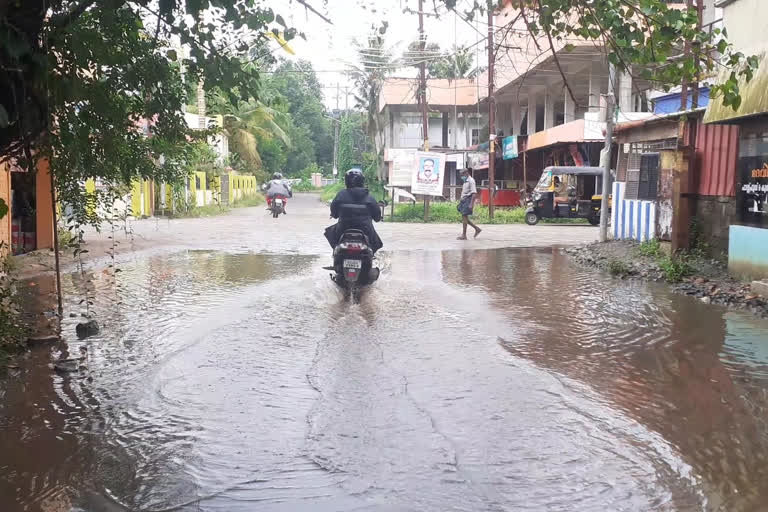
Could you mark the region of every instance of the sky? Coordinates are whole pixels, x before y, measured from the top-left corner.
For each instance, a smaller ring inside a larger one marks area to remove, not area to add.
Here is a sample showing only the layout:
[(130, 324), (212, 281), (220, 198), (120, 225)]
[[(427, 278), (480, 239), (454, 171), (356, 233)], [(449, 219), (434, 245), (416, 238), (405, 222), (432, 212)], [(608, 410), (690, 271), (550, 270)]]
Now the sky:
[[(339, 106), (344, 109), (345, 103), (344, 87), (353, 86), (343, 72), (349, 62), (355, 62), (357, 58), (353, 44), (354, 40), (365, 41), (372, 30), (372, 26), (379, 27), (384, 19), (389, 23), (385, 38), (387, 46), (394, 47), (396, 54), (401, 54), (411, 42), (418, 39), (417, 0), (326, 0), (307, 0), (309, 4), (329, 18), (333, 24), (328, 24), (312, 13), (306, 13), (304, 8), (294, 1), (274, 0), (273, 9), (284, 16), (289, 24), (304, 32), (306, 39), (297, 38), (289, 43), (297, 55), (290, 57), (276, 48), (276, 54), (295, 59), (305, 59), (311, 61), (324, 88), (326, 105), (330, 108), (336, 107), (336, 85), (340, 84)], [(475, 44), (480, 36), (479, 32), (487, 33), (487, 24), (480, 22), (475, 26), (448, 12), (441, 1), (425, 0), (425, 11), (432, 13), (437, 5), (439, 17), (425, 15), (425, 31), (428, 43), (435, 42), (444, 50), (450, 50), (454, 44), (463, 45)], [(485, 44), (476, 45), (480, 62), (486, 59)], [(404, 69), (397, 72), (397, 76), (415, 76), (415, 69)], [(459, 0), (459, 6), (467, 8), (471, 0)], [(349, 95), (349, 107), (354, 106), (354, 99)], [(403, 12), (411, 8), (412, 13)]]

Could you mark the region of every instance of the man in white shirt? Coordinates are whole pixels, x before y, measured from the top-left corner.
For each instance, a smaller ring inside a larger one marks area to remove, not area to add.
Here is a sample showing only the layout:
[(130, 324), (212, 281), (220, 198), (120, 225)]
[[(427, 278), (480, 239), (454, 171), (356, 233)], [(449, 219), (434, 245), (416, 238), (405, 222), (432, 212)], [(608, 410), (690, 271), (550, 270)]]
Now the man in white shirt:
[(475, 181), (471, 174), (471, 168), (461, 170), (461, 178), (463, 182), (462, 192), (460, 201), (457, 207), (458, 211), (462, 214), (463, 231), (461, 236), (457, 237), (458, 240), (467, 240), (467, 225), (472, 226), (475, 230), (475, 238), (483, 231), (471, 221), (469, 217), (473, 214), (473, 209), (477, 194), (477, 190)]

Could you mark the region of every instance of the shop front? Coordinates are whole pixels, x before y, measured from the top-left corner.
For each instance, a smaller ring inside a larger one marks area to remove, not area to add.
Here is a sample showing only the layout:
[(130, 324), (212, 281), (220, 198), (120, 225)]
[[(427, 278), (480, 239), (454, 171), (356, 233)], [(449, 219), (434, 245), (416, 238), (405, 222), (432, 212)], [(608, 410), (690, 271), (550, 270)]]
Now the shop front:
[(736, 203), (738, 223), (730, 226), (729, 241), (729, 270), (738, 275), (754, 278), (768, 278), (768, 116), (764, 115), (743, 124), (739, 147), (736, 192)]

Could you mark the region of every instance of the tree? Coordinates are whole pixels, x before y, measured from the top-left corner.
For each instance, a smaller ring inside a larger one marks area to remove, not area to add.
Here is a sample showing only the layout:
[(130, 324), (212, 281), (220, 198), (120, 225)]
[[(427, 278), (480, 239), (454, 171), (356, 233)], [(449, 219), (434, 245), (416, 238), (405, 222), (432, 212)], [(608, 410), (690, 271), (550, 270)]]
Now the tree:
[[(35, 0), (14, 1), (0, 0), (0, 103), (0, 156), (33, 170), (38, 159), (49, 158), (61, 198), (83, 213), (82, 181), (95, 176), (109, 183), (126, 183), (140, 176), (170, 182), (183, 177), (190, 137), (207, 135), (190, 133), (182, 116), (186, 93), (180, 75), (181, 67), (190, 82), (204, 81), (207, 87), (219, 86), (232, 104), (259, 96), (260, 76), (258, 67), (248, 65), (241, 57), (271, 30), (280, 30), (288, 41), (296, 35), (281, 16), (257, 2), (237, 0)], [(175, 46), (188, 49), (189, 57), (181, 58)], [(307, 6), (307, 0), (297, 0), (299, 4)]]
[(369, 150), (367, 142), (367, 137), (363, 123), (363, 118), (359, 115), (348, 115), (342, 118), (339, 133), (338, 162), (338, 167), (341, 174), (353, 167), (363, 165), (363, 154)]
[(383, 35), (386, 30), (386, 24), (369, 37), (365, 45), (356, 42), (359, 63), (349, 65), (349, 74), (356, 86), (355, 98), (357, 103), (357, 107), (367, 112), (367, 123), (366, 130), (373, 143), (377, 155), (381, 154), (384, 144), (383, 122), (379, 109), (379, 99), (384, 80), (388, 74), (398, 66), (394, 59), (392, 50), (386, 46)]
[(260, 151), (260, 142), (278, 139), (287, 147), (291, 147), (291, 139), (277, 122), (284, 114), (258, 101), (252, 101), (243, 105), (233, 114), (224, 115), (224, 131), (229, 136), (231, 150), (237, 154), (244, 164), (244, 170), (259, 177), (263, 180), (266, 176), (263, 172), (263, 163)]
[(454, 79), (468, 78), (474, 75), (476, 71), (473, 67), (474, 61), (474, 57), (470, 50), (464, 47), (458, 47), (454, 46), (452, 51), (444, 53), (440, 58), (429, 63), (428, 68), (428, 76), (431, 78)]
[(281, 95), (287, 105), (287, 111), (290, 115), (293, 123), (296, 127), (305, 130), (305, 134), (312, 144), (312, 152), (311, 159), (319, 165), (329, 167), (333, 159), (333, 142), (332, 123), (323, 102), (324, 95), (322, 87), (310, 62), (305, 60), (293, 61), (283, 61), (278, 64), (271, 76), (271, 87)]
[[(671, 6), (664, 0), (510, 0), (517, 13), (505, 26), (497, 27), (500, 33), (521, 23), (542, 55), (550, 53), (559, 69), (558, 50), (572, 48), (566, 39), (577, 38), (593, 42), (604, 49), (608, 60), (620, 70), (631, 73), (637, 69), (640, 77), (655, 83), (661, 88), (668, 89), (683, 82), (696, 82), (714, 72), (718, 66), (724, 66), (729, 72), (728, 79), (712, 87), (713, 94), (722, 96), (724, 105), (737, 109), (741, 102), (738, 81), (741, 76), (750, 81), (758, 62), (755, 56), (747, 56), (734, 50), (718, 28), (710, 32), (697, 28), (698, 18), (696, 10)], [(468, 18), (503, 5), (499, 0), (474, 1), (473, 7), (465, 13)], [(450, 10), (456, 9), (458, 0), (441, 0)], [(683, 54), (684, 43), (689, 43), (694, 50)], [(567, 77), (561, 72), (562, 79), (569, 90)], [(722, 55), (719, 60), (708, 58), (716, 54)]]

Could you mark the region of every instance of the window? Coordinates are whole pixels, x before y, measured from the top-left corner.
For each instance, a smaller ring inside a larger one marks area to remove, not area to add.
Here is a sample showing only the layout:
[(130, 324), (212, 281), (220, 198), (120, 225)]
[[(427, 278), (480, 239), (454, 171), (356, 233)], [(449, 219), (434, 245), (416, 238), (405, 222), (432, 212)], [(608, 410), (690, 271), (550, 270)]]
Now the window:
[(476, 145), (480, 143), (480, 129), (478, 128), (472, 128), (471, 131), (471, 145)]
[(635, 153), (629, 160), (627, 172), (627, 181), (625, 197), (628, 199), (649, 200), (653, 200), (657, 199), (659, 170), (659, 153)]

